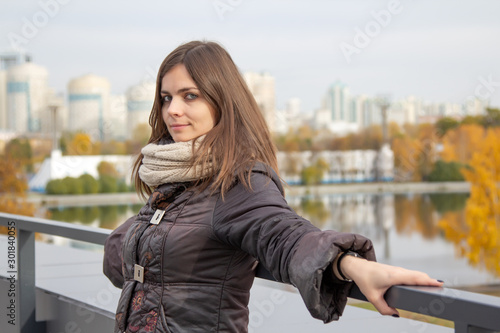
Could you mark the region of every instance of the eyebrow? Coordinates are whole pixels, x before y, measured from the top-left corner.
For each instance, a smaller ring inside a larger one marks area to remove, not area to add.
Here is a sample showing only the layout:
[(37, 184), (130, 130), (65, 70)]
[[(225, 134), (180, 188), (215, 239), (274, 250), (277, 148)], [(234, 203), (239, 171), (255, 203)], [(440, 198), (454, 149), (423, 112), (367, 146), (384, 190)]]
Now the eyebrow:
[[(187, 88), (182, 88), (177, 91), (178, 95), (180, 93), (186, 92), (192, 90), (199, 90), (198, 88), (194, 87), (185, 87)], [(169, 92), (164, 90), (161, 90), (160, 93), (163, 94), (169, 94)]]

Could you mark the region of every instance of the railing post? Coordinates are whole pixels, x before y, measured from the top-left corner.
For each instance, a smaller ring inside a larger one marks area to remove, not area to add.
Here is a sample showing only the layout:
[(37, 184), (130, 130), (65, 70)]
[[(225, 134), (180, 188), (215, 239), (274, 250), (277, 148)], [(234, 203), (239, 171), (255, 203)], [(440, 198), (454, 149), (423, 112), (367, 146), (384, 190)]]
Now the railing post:
[(36, 322), (36, 307), (35, 284), (35, 232), (27, 231), (20, 228), (18, 230), (18, 274), (19, 296), (19, 315), (20, 333), (45, 333), (46, 329), (45, 322)]

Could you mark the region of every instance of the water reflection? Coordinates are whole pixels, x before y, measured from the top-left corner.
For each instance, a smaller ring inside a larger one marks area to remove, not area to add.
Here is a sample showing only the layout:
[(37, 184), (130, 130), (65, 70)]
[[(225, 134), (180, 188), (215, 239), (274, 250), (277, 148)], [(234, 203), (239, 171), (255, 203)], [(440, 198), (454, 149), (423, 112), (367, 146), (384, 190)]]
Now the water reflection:
[[(500, 278), (500, 241), (490, 242), (482, 241), (486, 233), (499, 232), (495, 230), (488, 230), (489, 226), (484, 220), (479, 223), (467, 223), (466, 208), (469, 193), (439, 193), (435, 194), (405, 194), (401, 195), (387, 194), (364, 194), (294, 197), (287, 199), (293, 208), (321, 229), (329, 229), (362, 234), (379, 244), (383, 251), (378, 251), (379, 257), (383, 254), (383, 259), (390, 260), (393, 254), (391, 247), (395, 243), (390, 237), (400, 238), (417, 236), (428, 242), (440, 240), (453, 244), (457, 256), (468, 261), (468, 265), (484, 270)], [(423, 250), (419, 248), (413, 248), (414, 253)], [(396, 247), (395, 251), (401, 251), (401, 247)]]
[(498, 215), (498, 199), (495, 203), (488, 200), (482, 200), (478, 201), (468, 200), (466, 204), (463, 212), (459, 213), (451, 211), (446, 213), (439, 222), (439, 226), (444, 232), (446, 238), (454, 244), (456, 250), (460, 256), (467, 258), (469, 264), (480, 269), (500, 276), (500, 223)]
[(129, 217), (137, 213), (143, 205), (130, 205), (122, 204), (120, 205), (94, 206), (62, 207), (48, 208), (46, 214), (46, 218), (58, 221), (79, 223), (81, 224), (110, 229), (114, 229)]
[(407, 234), (418, 233), (428, 240), (443, 235), (438, 223), (444, 214), (448, 212), (454, 212), (463, 215), (468, 194), (460, 193), (430, 194), (395, 194), (385, 193), (383, 194), (355, 194), (337, 195), (294, 197), (287, 198), (289, 203), (295, 210), (321, 229), (331, 229), (346, 232), (356, 232), (375, 239), (384, 238), (385, 231), (394, 227), (398, 234)]
[[(478, 252), (476, 248), (473, 259), (466, 241), (469, 236), (470, 227), (466, 222), (466, 205), (469, 194), (459, 193), (429, 194), (334, 194), (318, 196), (287, 196), (288, 203), (301, 215), (323, 230), (330, 229), (361, 234), (371, 239), (375, 244), (379, 259), (396, 264), (406, 264), (408, 259), (420, 258), (431, 255), (437, 261), (450, 261), (446, 264), (453, 265), (453, 254), (442, 254), (447, 251), (442, 243), (454, 246), (460, 257), (469, 259), (469, 265), (486, 268), (500, 278), (500, 250), (497, 242), (495, 248)], [(46, 217), (55, 220), (78, 223), (110, 229), (114, 229), (132, 215), (137, 213), (142, 205), (124, 205), (81, 207), (68, 207), (48, 208)], [(426, 271), (429, 266), (429, 259), (423, 260), (415, 264), (423, 266)], [(454, 275), (465, 279), (462, 271)], [(415, 238), (422, 239), (416, 243)], [(435, 252), (429, 254), (433, 247)]]

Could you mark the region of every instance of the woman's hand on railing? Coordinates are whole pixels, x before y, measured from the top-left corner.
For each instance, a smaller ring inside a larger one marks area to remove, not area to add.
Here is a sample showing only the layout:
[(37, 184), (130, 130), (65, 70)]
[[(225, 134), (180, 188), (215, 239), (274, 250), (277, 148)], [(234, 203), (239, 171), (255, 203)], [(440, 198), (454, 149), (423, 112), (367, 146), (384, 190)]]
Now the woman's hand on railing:
[(399, 267), (379, 263), (351, 256), (345, 256), (341, 262), (341, 270), (347, 277), (353, 280), (365, 296), (375, 307), (382, 315), (391, 315), (397, 317), (400, 315), (396, 309), (389, 306), (384, 299), (384, 295), (389, 288), (394, 285), (418, 285), (439, 287), (443, 285), (441, 281), (431, 278), (425, 273), (418, 271), (410, 270)]

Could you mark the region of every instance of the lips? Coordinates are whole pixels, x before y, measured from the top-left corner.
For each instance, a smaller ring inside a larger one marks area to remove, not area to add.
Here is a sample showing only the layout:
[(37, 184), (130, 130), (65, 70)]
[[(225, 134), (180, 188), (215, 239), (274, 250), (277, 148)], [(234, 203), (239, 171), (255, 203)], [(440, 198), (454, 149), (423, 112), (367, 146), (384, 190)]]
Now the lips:
[(187, 124), (171, 124), (170, 126), (171, 130), (181, 130), (189, 125)]

